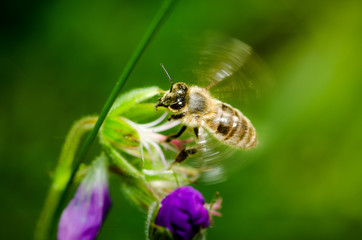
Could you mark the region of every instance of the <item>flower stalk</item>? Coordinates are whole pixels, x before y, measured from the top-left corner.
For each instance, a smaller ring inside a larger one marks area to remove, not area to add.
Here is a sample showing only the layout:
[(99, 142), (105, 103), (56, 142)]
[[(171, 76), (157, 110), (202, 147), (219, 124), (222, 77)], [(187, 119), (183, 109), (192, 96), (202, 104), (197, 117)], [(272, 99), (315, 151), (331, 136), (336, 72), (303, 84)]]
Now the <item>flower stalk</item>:
[(68, 134), (62, 149), (54, 175), (54, 179), (50, 189), (44, 205), (43, 210), (38, 221), (35, 233), (35, 240), (43, 240), (47, 239), (50, 232), (50, 227), (54, 217), (55, 211), (60, 201), (61, 196), (65, 189), (71, 173), (73, 160), (78, 148), (80, 142), (85, 133), (89, 131), (93, 128), (96, 121), (98, 117), (85, 117), (76, 122), (71, 129)]

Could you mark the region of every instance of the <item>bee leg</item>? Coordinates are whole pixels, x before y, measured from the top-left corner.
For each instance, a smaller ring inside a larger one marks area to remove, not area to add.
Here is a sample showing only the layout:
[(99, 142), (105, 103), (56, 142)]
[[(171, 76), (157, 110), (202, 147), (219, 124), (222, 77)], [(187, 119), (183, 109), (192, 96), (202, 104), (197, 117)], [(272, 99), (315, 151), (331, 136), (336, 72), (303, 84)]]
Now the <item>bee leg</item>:
[(168, 119), (168, 121), (172, 120), (176, 120), (181, 119), (185, 116), (185, 113), (179, 113), (181, 114), (177, 114), (171, 115)]
[(186, 148), (180, 151), (176, 157), (174, 162), (173, 162), (171, 166), (175, 164), (176, 163), (180, 163), (184, 161), (187, 157), (196, 153), (197, 153), (198, 149), (197, 147), (188, 147), (190, 148)]
[(199, 127), (198, 129), (197, 127), (193, 129), (197, 139), (200, 137), (198, 137), (199, 135), (198, 136), (199, 132)]
[(179, 137), (183, 134), (187, 127), (185, 126), (183, 126), (177, 134), (174, 134), (170, 135), (166, 138), (166, 142), (169, 142), (173, 139), (175, 139)]

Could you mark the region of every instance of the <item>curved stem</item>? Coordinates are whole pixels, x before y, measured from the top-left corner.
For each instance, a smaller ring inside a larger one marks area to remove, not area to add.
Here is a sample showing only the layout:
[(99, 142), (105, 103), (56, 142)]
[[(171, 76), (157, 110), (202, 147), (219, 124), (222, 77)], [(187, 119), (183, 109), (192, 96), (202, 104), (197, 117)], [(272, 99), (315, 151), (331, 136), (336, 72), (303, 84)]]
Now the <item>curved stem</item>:
[(54, 179), (50, 189), (47, 196), (44, 206), (38, 221), (35, 233), (35, 239), (39, 240), (43, 240), (48, 239), (48, 237), (56, 209), (60, 202), (62, 194), (64, 191), (71, 175), (72, 165), (73, 160), (78, 148), (80, 141), (84, 134), (92, 129), (96, 123), (97, 117), (85, 117), (75, 123), (72, 127), (67, 136), (62, 149), (58, 162), (54, 175)]

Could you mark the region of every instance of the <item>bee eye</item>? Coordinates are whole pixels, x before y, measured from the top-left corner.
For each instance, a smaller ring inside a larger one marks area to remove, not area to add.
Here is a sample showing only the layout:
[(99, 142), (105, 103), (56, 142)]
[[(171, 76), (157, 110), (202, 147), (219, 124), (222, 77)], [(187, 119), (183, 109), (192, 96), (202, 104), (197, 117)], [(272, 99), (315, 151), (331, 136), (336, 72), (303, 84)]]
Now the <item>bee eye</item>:
[(184, 98), (180, 98), (173, 104), (169, 106), (173, 109), (176, 110), (182, 109), (185, 105), (185, 100)]
[(170, 105), (170, 109), (171, 108), (175, 110), (178, 110), (182, 108), (178, 103), (177, 103)]

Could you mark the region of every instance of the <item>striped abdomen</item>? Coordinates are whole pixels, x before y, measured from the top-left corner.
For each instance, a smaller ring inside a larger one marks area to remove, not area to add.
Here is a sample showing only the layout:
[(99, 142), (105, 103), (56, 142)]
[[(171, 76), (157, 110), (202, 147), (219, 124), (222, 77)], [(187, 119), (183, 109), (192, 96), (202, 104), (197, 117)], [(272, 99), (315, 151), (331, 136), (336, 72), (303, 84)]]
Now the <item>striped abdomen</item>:
[(211, 119), (207, 119), (205, 122), (208, 130), (218, 139), (223, 142), (234, 147), (246, 149), (254, 148), (257, 144), (257, 138), (255, 129), (248, 118), (245, 117), (239, 110), (234, 108), (227, 104), (220, 102), (218, 105), (218, 110), (215, 117)]

